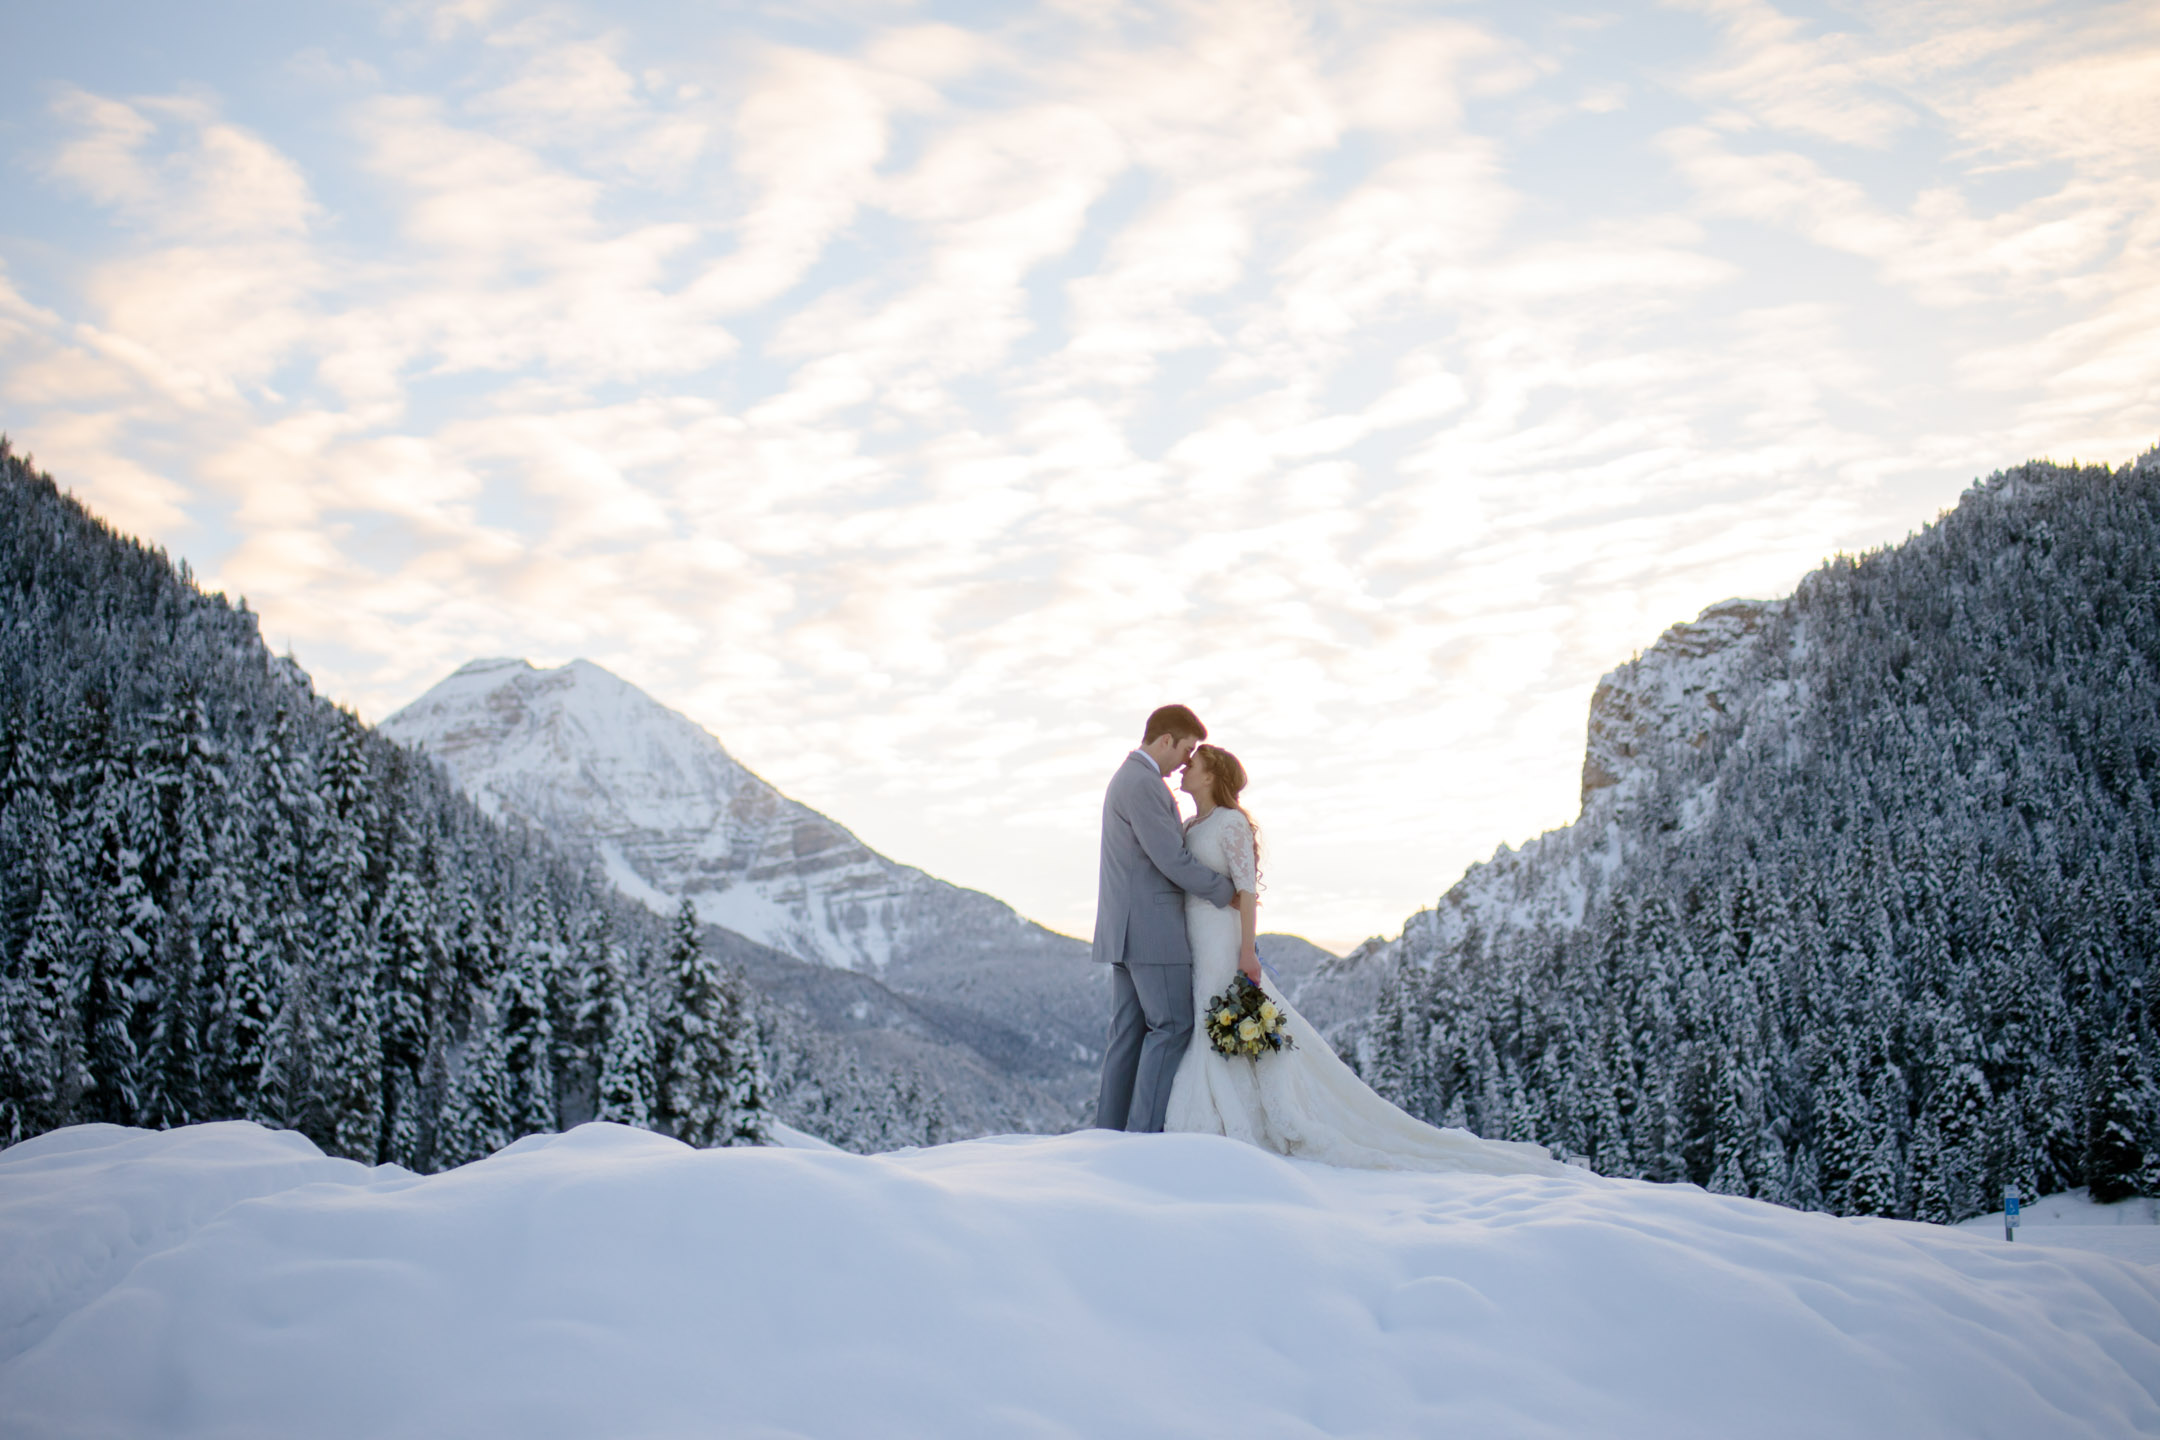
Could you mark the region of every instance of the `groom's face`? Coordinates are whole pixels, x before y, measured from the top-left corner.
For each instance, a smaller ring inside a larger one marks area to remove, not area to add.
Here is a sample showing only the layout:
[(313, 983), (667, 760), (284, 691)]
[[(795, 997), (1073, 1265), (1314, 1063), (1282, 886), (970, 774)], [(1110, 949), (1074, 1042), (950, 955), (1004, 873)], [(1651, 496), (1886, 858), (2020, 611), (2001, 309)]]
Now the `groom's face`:
[(1166, 775), (1174, 774), (1186, 765), (1200, 742), (1197, 738), (1176, 736), (1170, 762), (1165, 768)]

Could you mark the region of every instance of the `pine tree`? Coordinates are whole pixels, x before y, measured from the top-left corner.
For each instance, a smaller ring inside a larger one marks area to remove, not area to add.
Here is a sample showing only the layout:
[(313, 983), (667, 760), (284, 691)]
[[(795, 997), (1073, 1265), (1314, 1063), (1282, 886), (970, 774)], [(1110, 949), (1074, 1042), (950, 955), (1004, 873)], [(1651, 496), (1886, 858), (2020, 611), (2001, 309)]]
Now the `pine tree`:
[(654, 1086), (651, 1036), (647, 1018), (647, 1006), (636, 996), (626, 997), (620, 1013), (612, 1019), (599, 1073), (597, 1119), (643, 1128), (651, 1124), (651, 1098)]
[(382, 1070), (382, 1135), (379, 1148), (383, 1160), (417, 1170), (424, 1165), (432, 1129), (424, 1086), (433, 1027), (430, 1002), (430, 980), (446, 963), (429, 896), (417, 870), (421, 860), (408, 828), (401, 825), (381, 910), (376, 939), (377, 1013)]
[(2146, 1145), (2153, 1114), (2153, 1089), (2143, 1047), (2132, 1018), (2139, 1007), (2135, 1000), (2119, 1012), (2106, 1053), (2107, 1063), (2090, 1103), (2090, 1138), (2084, 1167), (2093, 1200), (2108, 1204), (2143, 1193), (2152, 1160)]
[[(13, 789), (5, 819), (7, 830), (29, 862), (22, 869), (16, 903), (28, 913), (15, 928), (18, 938), (3, 972), (4, 1000), (0, 1015), (6, 1026), (0, 1037), (0, 1139), (9, 1144), (68, 1122), (88, 1081), (78, 999), (84, 988), (75, 981), (75, 926), (70, 912), (51, 795), (42, 783), (24, 783)], [(43, 758), (32, 741), (25, 759), (38, 764)]]
[(588, 1051), (597, 1061), (595, 1119), (645, 1128), (650, 1124), (655, 1083), (652, 1041), (643, 994), (632, 982), (626, 954), (612, 936), (612, 927), (602, 928), (586, 979), (586, 990), (580, 1009), (580, 1029)]
[(698, 1148), (727, 1143), (735, 1131), (735, 1060), (731, 1044), (738, 1027), (729, 1013), (729, 1001), (718, 966), (700, 944), (696, 907), (686, 898), (679, 903), (672, 931), (665, 969), (673, 1026), (655, 1035), (657, 1094), (652, 1119), (656, 1127)]
[(1382, 982), (1370, 1031), (1371, 1061), (1364, 1078), (1376, 1092), (1398, 1106), (1416, 1113), (1421, 1097), (1412, 1094), (1409, 1082), (1410, 1056), (1422, 1046), (1406, 1014), (1410, 970), (1400, 962), (1393, 967)]
[(535, 927), (516, 944), (512, 961), (498, 988), (495, 1009), (503, 1042), (507, 1124), (514, 1135), (553, 1131), (558, 1127), (549, 1000), (556, 951), (549, 933), (553, 925), (543, 902), (536, 902)]
[(469, 1039), (443, 1105), (432, 1161), (439, 1167), (462, 1165), (489, 1155), (514, 1139), (507, 1047), (501, 1027), (495, 1023), (490, 999), (483, 997), (471, 1009)]
[(1828, 1208), (1841, 1214), (1867, 1213), (1874, 1182), (1871, 1172), (1876, 1133), (1866, 1102), (1865, 1090), (1852, 1059), (1854, 1044), (1849, 1031), (1827, 1044), (1828, 1066), (1817, 1088), (1821, 1116), (1818, 1137), (1819, 1190)]
[(252, 756), (260, 787), (253, 817), (259, 847), (255, 862), (262, 972), (269, 981), (270, 1016), (263, 1030), (257, 1094), (243, 1098), (244, 1113), (271, 1125), (305, 1128), (317, 1111), (315, 1087), (320, 1030), (318, 986), (307, 948), (307, 844), (321, 829), (315, 814), (320, 804), (291, 711), (280, 707)]
[(322, 999), (319, 1067), (311, 1110), (316, 1141), (329, 1153), (374, 1163), (378, 1159), (383, 1133), (383, 1064), (374, 949), (367, 934), (366, 837), (372, 818), (359, 722), (342, 712), (321, 775), (321, 803), (312, 809), (319, 828), (308, 853), (315, 944), (311, 964)]
[(143, 1076), (142, 1121), (155, 1129), (183, 1125), (209, 1116), (204, 1090), (200, 1048), (205, 1028), (205, 989), (191, 912), (184, 894), (175, 896), (159, 937), (157, 966), (158, 986), (156, 1017)]
[(94, 820), (87, 836), (93, 847), (82, 923), (73, 942), (86, 970), (82, 1009), (87, 1091), (83, 1099), (83, 1118), (132, 1126), (140, 1116), (140, 1061), (133, 1022), (138, 993), (130, 978), (142, 968), (152, 946), (140, 932), (142, 890), (133, 852), (125, 844), (114, 807), (93, 801)]
[(1910, 1179), (1913, 1195), (1911, 1208), (1914, 1220), (1937, 1224), (1951, 1224), (1962, 1218), (1952, 1196), (1948, 1177), (1945, 1172), (1943, 1148), (1939, 1128), (1932, 1113), (1925, 1113), (1916, 1129), (1911, 1156)]
[[(724, 1049), (729, 1061), (728, 1084), (733, 1129), (722, 1143), (733, 1145), (771, 1145), (774, 1119), (770, 1080), (760, 1026), (748, 984), (740, 969), (729, 969), (722, 978)], [(925, 1120), (926, 1143), (942, 1143), (950, 1123), (941, 1098), (933, 1091)]]
[(210, 869), (195, 901), (202, 907), (201, 956), (208, 992), (203, 1072), (209, 1113), (220, 1116), (272, 1120), (262, 1081), (268, 1056), (268, 1036), (278, 1008), (280, 962), (254, 921), (251, 856), (233, 846), (223, 863)]
[(89, 960), (83, 1003), (83, 1045), (87, 1086), (81, 1111), (84, 1118), (131, 1126), (138, 1117), (138, 1060), (130, 1031), (131, 997), (123, 978), (128, 967), (125, 947), (115, 941), (109, 901), (93, 909), (91, 922), (81, 931), (78, 944)]

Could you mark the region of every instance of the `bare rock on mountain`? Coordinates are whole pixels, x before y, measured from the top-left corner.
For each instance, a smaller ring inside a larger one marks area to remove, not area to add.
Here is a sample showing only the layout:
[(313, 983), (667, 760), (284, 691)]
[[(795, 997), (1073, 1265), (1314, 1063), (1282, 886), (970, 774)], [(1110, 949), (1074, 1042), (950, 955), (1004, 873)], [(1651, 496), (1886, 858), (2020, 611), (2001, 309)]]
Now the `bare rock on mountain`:
[(1695, 621), (1672, 625), (1648, 651), (1605, 675), (1594, 693), (1590, 708), (1581, 797), (1585, 812), (1604, 790), (1627, 794), (1631, 782), (1647, 772), (1640, 760), (1665, 745), (1682, 744), (1699, 750), (1708, 744), (1715, 725), (1735, 711), (1748, 684), (1747, 663), (1766, 623), (1782, 612), (1783, 602), (1731, 599), (1707, 608)]

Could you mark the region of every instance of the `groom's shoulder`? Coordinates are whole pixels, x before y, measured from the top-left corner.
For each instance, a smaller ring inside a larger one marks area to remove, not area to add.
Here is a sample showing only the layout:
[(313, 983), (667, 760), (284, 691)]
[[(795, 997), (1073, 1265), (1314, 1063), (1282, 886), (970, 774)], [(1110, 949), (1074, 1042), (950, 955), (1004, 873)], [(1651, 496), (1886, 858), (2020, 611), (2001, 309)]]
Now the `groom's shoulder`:
[(1159, 780), (1159, 774), (1140, 752), (1136, 750), (1128, 753), (1112, 774), (1109, 785), (1113, 789), (1135, 785), (1144, 785), (1151, 780)]

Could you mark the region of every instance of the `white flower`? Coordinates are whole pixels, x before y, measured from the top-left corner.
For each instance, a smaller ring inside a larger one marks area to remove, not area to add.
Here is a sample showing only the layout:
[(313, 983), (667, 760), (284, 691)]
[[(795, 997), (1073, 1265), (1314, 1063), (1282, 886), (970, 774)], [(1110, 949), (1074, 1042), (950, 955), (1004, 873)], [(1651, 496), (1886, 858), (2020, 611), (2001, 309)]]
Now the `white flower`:
[(1260, 1023), (1251, 1018), (1247, 1018), (1238, 1023), (1237, 1032), (1242, 1039), (1249, 1043), (1256, 1041), (1261, 1033)]
[(1277, 1019), (1279, 1012), (1272, 1002), (1263, 1002), (1259, 1010), (1259, 1015), (1262, 1021), (1271, 1024)]

